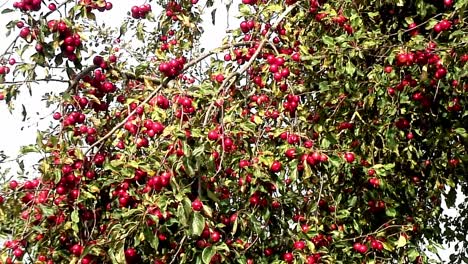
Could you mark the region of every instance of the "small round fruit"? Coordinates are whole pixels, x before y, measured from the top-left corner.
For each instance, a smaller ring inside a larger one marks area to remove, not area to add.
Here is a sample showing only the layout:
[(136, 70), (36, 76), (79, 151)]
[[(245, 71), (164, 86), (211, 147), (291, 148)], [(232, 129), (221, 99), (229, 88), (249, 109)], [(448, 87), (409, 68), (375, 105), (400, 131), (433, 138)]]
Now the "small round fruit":
[(345, 153), (344, 157), (347, 162), (350, 163), (351, 163), (355, 161), (355, 157), (354, 153), (350, 152), (346, 152), (348, 153)]
[(192, 205), (192, 209), (195, 211), (199, 211), (202, 210), (203, 206), (203, 204), (198, 198), (194, 200), (191, 205)]
[(280, 171), (282, 167), (281, 162), (277, 161), (274, 161), (270, 168), (271, 171), (277, 173), (275, 172), (279, 172)]

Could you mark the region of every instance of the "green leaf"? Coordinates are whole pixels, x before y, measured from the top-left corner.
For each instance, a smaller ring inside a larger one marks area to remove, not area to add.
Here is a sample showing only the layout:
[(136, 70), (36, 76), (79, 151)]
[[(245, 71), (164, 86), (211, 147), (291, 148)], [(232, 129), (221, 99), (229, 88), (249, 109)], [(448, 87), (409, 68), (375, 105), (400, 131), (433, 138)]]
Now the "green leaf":
[(154, 234), (147, 226), (144, 231), (145, 240), (148, 241), (148, 242), (153, 249), (156, 250), (158, 249), (159, 241), (158, 237), (154, 235)]
[(348, 61), (346, 65), (345, 69), (347, 73), (347, 74), (352, 76), (355, 73), (356, 69), (354, 65), (351, 61)]
[(117, 244), (109, 249), (109, 255), (113, 264), (122, 264), (126, 262), (125, 260), (124, 247), (124, 240), (117, 242)]
[(2, 10), (1, 14), (4, 14), (14, 12), (14, 10), (12, 9), (7, 8), (3, 10)]
[(395, 208), (387, 208), (386, 211), (386, 215), (390, 217), (395, 217), (397, 213)]
[(77, 210), (75, 209), (71, 214), (71, 219), (73, 223), (79, 223), (80, 219), (79, 221), (79, 214)]
[(208, 264), (210, 263), (212, 258), (216, 253), (216, 251), (214, 247), (212, 246), (204, 248), (204, 249), (202, 253), (202, 259), (203, 263)]
[(273, 12), (278, 12), (282, 11), (283, 7), (282, 9), (282, 5), (278, 4), (271, 4), (267, 6), (267, 10)]
[(464, 138), (467, 138), (468, 136), (467, 132), (466, 132), (465, 128), (456, 128), (455, 131), (457, 134)]
[(408, 250), (408, 257), (411, 262), (415, 261), (415, 260), (420, 254), (416, 249), (412, 248)]
[(395, 247), (399, 248), (403, 247), (407, 244), (407, 240), (406, 240), (405, 236), (401, 235), (400, 236), (397, 242), (397, 246)]
[(335, 43), (332, 37), (325, 35), (322, 37), (322, 41), (328, 46), (334, 46), (335, 44)]
[(203, 216), (202, 216), (200, 212), (194, 212), (193, 216), (193, 220), (191, 226), (191, 234), (195, 236), (200, 236), (205, 226), (205, 220)]
[(239, 13), (243, 16), (248, 16), (250, 13), (250, 7), (248, 5), (242, 4), (244, 5), (240, 5), (239, 8)]
[(394, 250), (394, 248), (392, 244), (388, 242), (381, 242), (383, 245), (385, 250), (390, 251), (390, 252)]
[(217, 9), (215, 8), (214, 8), (211, 13), (211, 17), (212, 25), (215, 25), (216, 23), (216, 13)]

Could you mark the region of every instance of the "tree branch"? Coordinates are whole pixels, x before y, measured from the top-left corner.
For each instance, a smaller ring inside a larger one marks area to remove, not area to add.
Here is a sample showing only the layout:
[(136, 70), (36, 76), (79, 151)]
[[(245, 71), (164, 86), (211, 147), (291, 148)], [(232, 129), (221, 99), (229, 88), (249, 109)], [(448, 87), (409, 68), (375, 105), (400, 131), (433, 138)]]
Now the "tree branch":
[(71, 81), (70, 85), (65, 92), (69, 92), (75, 90), (80, 80), (93, 71), (99, 67), (95, 65), (91, 65), (86, 68), (74, 77)]
[[(299, 4), (295, 3), (284, 10), (284, 12), (279, 16), (277, 21), (270, 27), (270, 29), (264, 37), (260, 42), (255, 52), (251, 57), (249, 61), (238, 71), (232, 72), (223, 82), (219, 89), (220, 92), (224, 91), (224, 90), (232, 85), (236, 80), (235, 78), (233, 82), (230, 82), (231, 79), (244, 73), (252, 65), (259, 55), (261, 51), (264, 46), (268, 41), (269, 36), (273, 33), (272, 29), (276, 28), (279, 24), (286, 16), (288, 14)], [(204, 119), (203, 126), (204, 127), (206, 126), (211, 110), (214, 106), (216, 99), (210, 105)]]
[(105, 135), (94, 143), (86, 150), (85, 155), (91, 150), (110, 137), (119, 129), (124, 126), (127, 121), (134, 115), (139, 107), (143, 106), (147, 103), (159, 92), (162, 87), (171, 87), (170, 82), (173, 78), (167, 78), (160, 84), (161, 85), (152, 92), (133, 110), (127, 115), (127, 117), (115, 126)]

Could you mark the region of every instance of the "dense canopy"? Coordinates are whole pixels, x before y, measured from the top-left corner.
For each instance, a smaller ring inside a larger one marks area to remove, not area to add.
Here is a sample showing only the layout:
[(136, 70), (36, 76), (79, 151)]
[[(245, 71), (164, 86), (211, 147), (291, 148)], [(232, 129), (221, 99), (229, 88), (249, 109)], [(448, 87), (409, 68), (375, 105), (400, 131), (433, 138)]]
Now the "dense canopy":
[[(120, 1), (92, 0), (19, 0), (1, 14), (9, 19), (8, 34), (18, 35), (0, 59), (0, 103), (15, 107), (18, 93), (41, 93), (41, 86), (67, 87), (42, 95), (51, 110), (49, 129), (38, 132), (37, 143), (23, 148), (23, 153), (41, 153), (32, 178), (5, 172), (0, 180), (0, 234), (6, 235), (6, 243), (0, 246), (0, 263), (390, 263), (437, 263), (438, 245), (453, 241), (462, 245), (467, 239), (466, 204), (463, 200), (454, 219), (442, 214), (442, 202), (452, 209), (456, 197), (467, 193), (468, 100), (468, 0), (306, 0), (267, 0), (217, 1), (216, 5), (239, 10), (240, 21), (215, 50), (205, 50), (201, 38), (205, 23), (215, 23), (213, 1), (183, 0), (140, 1), (119, 20), (106, 14), (120, 5)], [(467, 262), (468, 251), (457, 246), (451, 259), (455, 263)], [(212, 10), (213, 21), (202, 21), (201, 16)]]

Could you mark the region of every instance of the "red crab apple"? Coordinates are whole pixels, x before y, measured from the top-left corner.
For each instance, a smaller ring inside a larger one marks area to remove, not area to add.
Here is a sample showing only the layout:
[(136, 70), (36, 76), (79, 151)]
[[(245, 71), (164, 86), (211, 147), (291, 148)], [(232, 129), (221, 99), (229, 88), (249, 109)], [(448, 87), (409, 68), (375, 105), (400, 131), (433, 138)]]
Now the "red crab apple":
[(444, 0), (443, 3), (444, 1), (444, 6), (447, 7), (451, 7), (453, 4), (453, 0)]
[(136, 249), (132, 248), (129, 248), (124, 251), (125, 258), (127, 263), (139, 263), (138, 260), (140, 257), (137, 252)]
[(285, 152), (285, 156), (290, 159), (294, 159), (296, 155), (296, 149), (294, 148), (289, 148), (291, 149), (287, 149)]
[(288, 252), (287, 252), (283, 254), (283, 260), (288, 263), (292, 263), (294, 260), (294, 255), (292, 253)]
[(213, 231), (210, 236), (212, 242), (215, 243), (219, 242), (221, 238), (221, 236), (219, 232), (217, 231)]
[(17, 248), (13, 251), (13, 255), (17, 258), (21, 258), (23, 256), (24, 252), (21, 248)]
[(357, 242), (353, 244), (353, 249), (359, 253), (364, 254), (366, 253), (368, 249), (366, 245)]
[(346, 152), (348, 153), (345, 153), (344, 157), (347, 162), (350, 163), (354, 162), (355, 158), (355, 157), (354, 153), (350, 152)]
[(368, 180), (369, 184), (375, 188), (379, 187), (380, 183), (378, 178), (374, 177), (372, 178), (371, 178)]
[(72, 254), (78, 257), (82, 254), (83, 250), (83, 246), (80, 245), (80, 244), (76, 244), (72, 246), (71, 251)]
[(371, 243), (371, 247), (376, 250), (378, 251), (382, 251), (383, 249), (383, 244), (378, 240), (373, 240)]
[(271, 166), (270, 169), (273, 172), (279, 172), (281, 170), (282, 166), (280, 161), (274, 161)]
[(195, 211), (199, 211), (203, 208), (203, 204), (198, 198), (196, 199), (192, 202), (192, 209)]
[(301, 240), (302, 241), (296, 241), (294, 244), (294, 249), (298, 250), (302, 250), (304, 249), (306, 244), (305, 243), (305, 242)]
[(16, 180), (12, 180), (11, 182), (10, 180), (9, 187), (12, 191), (13, 190), (17, 188), (18, 186), (18, 182)]
[(213, 141), (218, 140), (219, 136), (218, 132), (214, 130), (213, 130), (209, 132), (208, 135), (208, 139)]

